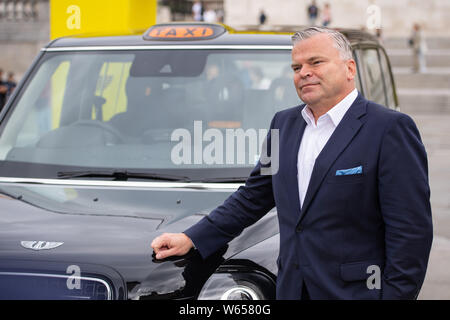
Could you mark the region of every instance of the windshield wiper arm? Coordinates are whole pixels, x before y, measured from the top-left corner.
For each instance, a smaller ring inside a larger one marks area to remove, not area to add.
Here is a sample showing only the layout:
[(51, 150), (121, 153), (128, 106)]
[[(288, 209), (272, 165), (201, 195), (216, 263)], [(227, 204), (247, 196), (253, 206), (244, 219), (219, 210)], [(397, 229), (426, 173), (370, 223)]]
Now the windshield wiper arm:
[(189, 177), (147, 172), (136, 172), (124, 170), (113, 170), (109, 171), (107, 170), (103, 171), (91, 170), (87, 170), (83, 171), (63, 171), (57, 172), (58, 178), (80, 178), (84, 177), (99, 178), (114, 178), (115, 181), (125, 181), (130, 178), (147, 179), (157, 180), (172, 181), (183, 181), (187, 182), (191, 181)]

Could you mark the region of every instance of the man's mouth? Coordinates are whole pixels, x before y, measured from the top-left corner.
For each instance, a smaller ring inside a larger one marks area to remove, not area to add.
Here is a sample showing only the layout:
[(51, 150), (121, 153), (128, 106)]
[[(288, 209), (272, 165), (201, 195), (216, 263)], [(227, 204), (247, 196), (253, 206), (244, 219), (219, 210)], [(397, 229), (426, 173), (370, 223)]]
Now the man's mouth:
[(307, 83), (309, 84), (304, 84), (300, 86), (300, 89), (303, 89), (307, 87), (313, 86), (319, 84), (317, 83)]

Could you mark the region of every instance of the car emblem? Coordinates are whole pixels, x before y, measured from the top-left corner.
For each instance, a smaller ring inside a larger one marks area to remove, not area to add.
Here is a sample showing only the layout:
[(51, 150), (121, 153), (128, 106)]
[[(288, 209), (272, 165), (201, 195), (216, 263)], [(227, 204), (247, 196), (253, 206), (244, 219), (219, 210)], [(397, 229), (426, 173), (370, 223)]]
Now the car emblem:
[(65, 242), (59, 242), (39, 241), (21, 241), (21, 246), (28, 249), (37, 250), (48, 250), (56, 248), (62, 245)]

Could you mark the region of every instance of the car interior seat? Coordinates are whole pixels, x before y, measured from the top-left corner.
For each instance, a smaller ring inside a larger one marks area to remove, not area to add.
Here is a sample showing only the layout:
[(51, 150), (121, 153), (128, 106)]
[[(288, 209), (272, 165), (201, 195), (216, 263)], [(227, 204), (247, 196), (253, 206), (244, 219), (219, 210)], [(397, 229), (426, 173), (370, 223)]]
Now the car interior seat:
[(154, 80), (142, 77), (130, 77), (127, 79), (126, 88), (127, 106), (126, 111), (115, 115), (108, 122), (117, 128), (123, 133), (129, 136), (138, 136), (146, 130), (162, 124), (161, 118), (164, 114), (162, 83)]

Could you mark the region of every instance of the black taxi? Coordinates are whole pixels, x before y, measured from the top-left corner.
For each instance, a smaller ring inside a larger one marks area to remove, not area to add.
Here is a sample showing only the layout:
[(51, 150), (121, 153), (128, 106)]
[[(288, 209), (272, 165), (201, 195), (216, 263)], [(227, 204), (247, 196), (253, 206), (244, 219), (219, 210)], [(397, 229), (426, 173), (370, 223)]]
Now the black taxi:
[[(243, 183), (260, 156), (271, 118), (277, 111), (301, 104), (294, 87), (291, 66), (291, 32), (238, 31), (221, 24), (180, 23), (154, 25), (142, 35), (57, 38), (42, 49), (0, 115), (0, 299), (208, 299), (241, 300), (274, 299), (279, 239), (276, 208), (207, 260), (202, 260), (195, 249), (185, 256), (156, 261), (150, 245), (152, 239), (164, 232), (181, 232), (199, 220), (222, 202)], [(389, 60), (383, 48), (372, 35), (359, 31), (342, 29), (352, 46), (358, 69), (357, 88), (367, 98), (391, 108), (397, 108), (398, 104)]]

